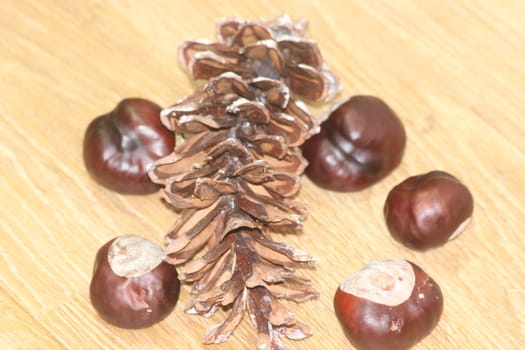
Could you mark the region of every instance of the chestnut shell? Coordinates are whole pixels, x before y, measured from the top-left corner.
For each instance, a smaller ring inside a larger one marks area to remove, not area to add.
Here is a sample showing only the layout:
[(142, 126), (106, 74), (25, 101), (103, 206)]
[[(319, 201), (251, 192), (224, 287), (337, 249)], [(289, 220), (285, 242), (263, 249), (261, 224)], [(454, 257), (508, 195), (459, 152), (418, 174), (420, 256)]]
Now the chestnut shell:
[(387, 104), (376, 96), (360, 96), (353, 97), (336, 107), (321, 125), (320, 132), (306, 141), (302, 148), (304, 157), (308, 160), (309, 164), (304, 173), (316, 184), (323, 188), (335, 191), (357, 191), (365, 188), (379, 181), (391, 172), (401, 161), (406, 142), (406, 134), (403, 125), (397, 116)]
[(415, 276), (415, 285), (409, 298), (404, 302), (396, 306), (390, 306), (381, 304), (346, 293), (338, 288), (334, 298), (334, 307), (338, 318), (350, 342), (359, 350), (401, 350), (408, 349), (418, 343), (434, 329), (440, 319), (443, 309), (443, 296), (439, 285), (418, 266), (412, 262), (408, 262), (413, 268)]
[(86, 130), (83, 143), (83, 157), (86, 169), (96, 182), (109, 189), (124, 194), (149, 194), (158, 190), (159, 186), (151, 181), (147, 174), (148, 167), (155, 161), (171, 153), (175, 146), (175, 135), (163, 125), (160, 120), (161, 107), (149, 100), (138, 98), (129, 98), (121, 101), (113, 111), (98, 117), (91, 121)]
[(163, 261), (152, 270), (138, 277), (127, 278), (116, 275), (112, 270), (108, 260), (108, 252), (115, 239), (112, 239), (101, 247), (96, 255), (92, 279), (90, 285), (90, 300), (98, 314), (107, 322), (120, 328), (137, 329), (148, 327), (160, 321), (170, 314), (177, 302), (180, 290), (180, 282), (175, 267)]
[(440, 246), (461, 233), (466, 227), (472, 216), (474, 207), (472, 194), (467, 187), (451, 174), (441, 171), (432, 171), (425, 174), (409, 177), (394, 187), (388, 194), (384, 207), (384, 214), (388, 229), (395, 239), (406, 246), (416, 249), (423, 250)]

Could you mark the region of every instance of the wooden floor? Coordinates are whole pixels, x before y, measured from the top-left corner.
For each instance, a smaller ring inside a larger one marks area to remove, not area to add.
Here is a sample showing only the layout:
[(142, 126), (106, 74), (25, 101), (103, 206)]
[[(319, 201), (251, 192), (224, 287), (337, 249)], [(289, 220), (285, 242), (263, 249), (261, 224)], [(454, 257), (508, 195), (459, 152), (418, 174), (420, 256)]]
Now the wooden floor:
[[(305, 178), (299, 199), (308, 204), (310, 215), (300, 236), (275, 236), (317, 256), (318, 268), (302, 271), (322, 293), (317, 300), (289, 306), (299, 319), (315, 328), (314, 336), (302, 342), (285, 342), (290, 349), (350, 349), (332, 310), (332, 298), (341, 279), (373, 259), (402, 257), (417, 263), (440, 283), (445, 297), (445, 311), (437, 328), (416, 349), (520, 349), (525, 341), (525, 184), (525, 1), (345, 1), (233, 1), (51, 1), (4, 0), (0, 2), (0, 292), (0, 349), (254, 349), (255, 333), (247, 317), (228, 343), (206, 347), (200, 343), (206, 329), (226, 317), (222, 311), (209, 320), (181, 312), (189, 296), (189, 285), (183, 286), (176, 311), (160, 324), (142, 331), (127, 331), (108, 326), (95, 314), (87, 295), (95, 250), (110, 238), (125, 233), (137, 233), (159, 242), (176, 218), (156, 194), (144, 197), (119, 196), (96, 185), (86, 173), (81, 157), (83, 132), (91, 119), (109, 110), (123, 97), (138, 96), (152, 99), (165, 106), (192, 92), (195, 87), (177, 61), (177, 46), (185, 39), (214, 38), (215, 20), (221, 17), (270, 18), (283, 13), (309, 19), (309, 37), (317, 40), (330, 68), (339, 75), (345, 87), (340, 99), (355, 94), (372, 94), (384, 98), (400, 116), (407, 130), (408, 142), (403, 162), (387, 179), (368, 189), (354, 194), (331, 193), (318, 188)], [(395, 243), (387, 232), (381, 211), (388, 190), (406, 177), (435, 169), (452, 172), (471, 188), (476, 202), (473, 222), (463, 236), (441, 248), (420, 254)], [(323, 108), (311, 109), (318, 117)]]

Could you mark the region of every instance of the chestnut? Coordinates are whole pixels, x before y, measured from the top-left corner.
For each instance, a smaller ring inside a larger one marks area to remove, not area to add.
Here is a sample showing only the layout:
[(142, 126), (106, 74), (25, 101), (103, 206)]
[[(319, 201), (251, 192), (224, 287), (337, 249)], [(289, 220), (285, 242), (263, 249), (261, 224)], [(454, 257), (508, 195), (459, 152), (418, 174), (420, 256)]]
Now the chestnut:
[(306, 175), (317, 185), (328, 190), (348, 192), (361, 190), (379, 181), (391, 172), (401, 161), (406, 142), (406, 135), (404, 127), (400, 120), (391, 108), (382, 100), (373, 96), (354, 96), (338, 106), (334, 106), (327, 119), (321, 123), (320, 132), (305, 142), (302, 148), (304, 156), (309, 163), (305, 171)]
[(334, 306), (336, 314), (350, 342), (359, 350), (399, 350), (408, 349), (420, 341), (432, 331), (439, 321), (443, 308), (443, 298), (439, 285), (419, 267), (413, 263), (402, 259), (376, 260), (350, 276), (342, 282), (334, 297)]
[(135, 235), (124, 235), (111, 240), (102, 246), (97, 253), (90, 288), (90, 296), (91, 302), (95, 309), (102, 318), (109, 323), (122, 328), (136, 329), (148, 327), (164, 319), (174, 308), (179, 297), (180, 283), (175, 267), (164, 261), (165, 254), (160, 246), (150, 241)]
[(425, 174), (410, 177), (397, 185), (389, 192), (384, 205), (384, 215), (388, 229), (394, 238), (406, 246), (416, 249), (423, 250), (439, 246), (456, 237), (465, 230), (471, 219), (473, 212), (473, 198), (469, 189), (451, 174), (441, 171), (432, 171)]
[(83, 146), (83, 157), (86, 168), (91, 176), (100, 184), (111, 190), (126, 194), (145, 194), (152, 193), (158, 190), (159, 186), (151, 181), (147, 174), (147, 168), (156, 160), (172, 152), (175, 146), (175, 138), (173, 133), (163, 126), (160, 120), (161, 107), (150, 101), (139, 98), (129, 98), (121, 101), (113, 111), (93, 119), (85, 131)]

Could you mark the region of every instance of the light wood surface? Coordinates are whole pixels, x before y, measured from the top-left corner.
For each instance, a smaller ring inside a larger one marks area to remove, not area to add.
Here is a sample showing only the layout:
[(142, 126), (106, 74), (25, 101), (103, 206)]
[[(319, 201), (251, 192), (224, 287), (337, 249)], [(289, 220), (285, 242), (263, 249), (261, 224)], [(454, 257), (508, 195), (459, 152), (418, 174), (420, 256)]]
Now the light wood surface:
[[(283, 13), (310, 20), (309, 36), (317, 41), (331, 68), (346, 85), (340, 99), (357, 93), (381, 96), (399, 115), (407, 129), (408, 143), (402, 164), (382, 182), (366, 190), (351, 194), (331, 193), (318, 188), (305, 178), (299, 200), (305, 201), (311, 213), (300, 236), (275, 236), (315, 255), (319, 263), (315, 269), (302, 271), (322, 293), (317, 300), (289, 306), (298, 318), (315, 328), (314, 336), (302, 342), (285, 342), (290, 349), (352, 349), (343, 335), (332, 309), (332, 297), (342, 278), (374, 259), (401, 257), (416, 262), (440, 283), (445, 299), (445, 311), (437, 328), (416, 349), (520, 349), (525, 341), (524, 207), (525, 129), (523, 122), (525, 107), (525, 1), (344, 1), (199, 1), (30, 1), (4, 0), (0, 2), (0, 166), (0, 349), (253, 349), (255, 332), (247, 317), (228, 343), (206, 347), (200, 343), (206, 329), (225, 318), (223, 311), (209, 319), (184, 314), (181, 309), (189, 297), (189, 285), (184, 285), (175, 311), (163, 323), (141, 331), (119, 330), (101, 321), (89, 303), (88, 288), (95, 252), (105, 241), (123, 233), (136, 233), (159, 242), (176, 217), (156, 194), (144, 197), (117, 195), (95, 184), (85, 171), (81, 156), (83, 132), (91, 119), (111, 109), (123, 97), (140, 96), (167, 105), (192, 92), (195, 86), (177, 62), (177, 46), (185, 39), (214, 38), (215, 20), (221, 17), (270, 18)], [(387, 232), (381, 211), (387, 192), (405, 177), (435, 169), (450, 171), (470, 187), (476, 202), (473, 222), (464, 234), (446, 246), (423, 253), (411, 251), (394, 242)], [(318, 116), (322, 107), (311, 110)]]

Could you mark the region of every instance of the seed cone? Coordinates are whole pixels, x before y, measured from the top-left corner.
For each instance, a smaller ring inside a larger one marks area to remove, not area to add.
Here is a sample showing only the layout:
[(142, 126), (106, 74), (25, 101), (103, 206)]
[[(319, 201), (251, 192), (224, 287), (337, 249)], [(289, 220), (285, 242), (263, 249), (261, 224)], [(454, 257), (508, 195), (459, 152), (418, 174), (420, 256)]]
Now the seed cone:
[(208, 80), (195, 93), (163, 110), (161, 116), (162, 123), (175, 133), (186, 136), (186, 141), (178, 145), (174, 153), (157, 161), (149, 173), (152, 180), (164, 186), (163, 196), (166, 201), (182, 212), (165, 238), (167, 261), (175, 265), (184, 264), (178, 277), (193, 284), (191, 299), (186, 307), (186, 312), (210, 317), (220, 307), (231, 306), (231, 312), (223, 323), (210, 328), (204, 338), (204, 343), (219, 343), (227, 340), (247, 312), (258, 333), (257, 348), (284, 349), (279, 336), (283, 335), (296, 341), (313, 334), (309, 327), (297, 321), (291, 312), (280, 303), (281, 298), (301, 303), (318, 295), (308, 280), (296, 274), (295, 269), (301, 265), (315, 265), (315, 260), (305, 252), (272, 240), (270, 232), (299, 232), (308, 213), (303, 206), (292, 199), (300, 189), (300, 176), (307, 164), (298, 147), (318, 130), (318, 125), (297, 96), (314, 101), (327, 101), (341, 89), (338, 82), (324, 66), (324, 61), (315, 43), (303, 37), (305, 22), (291, 22), (287, 16), (270, 21), (243, 21), (235, 18), (218, 21), (218, 43), (187, 41), (180, 48), (180, 61), (193, 78)]

